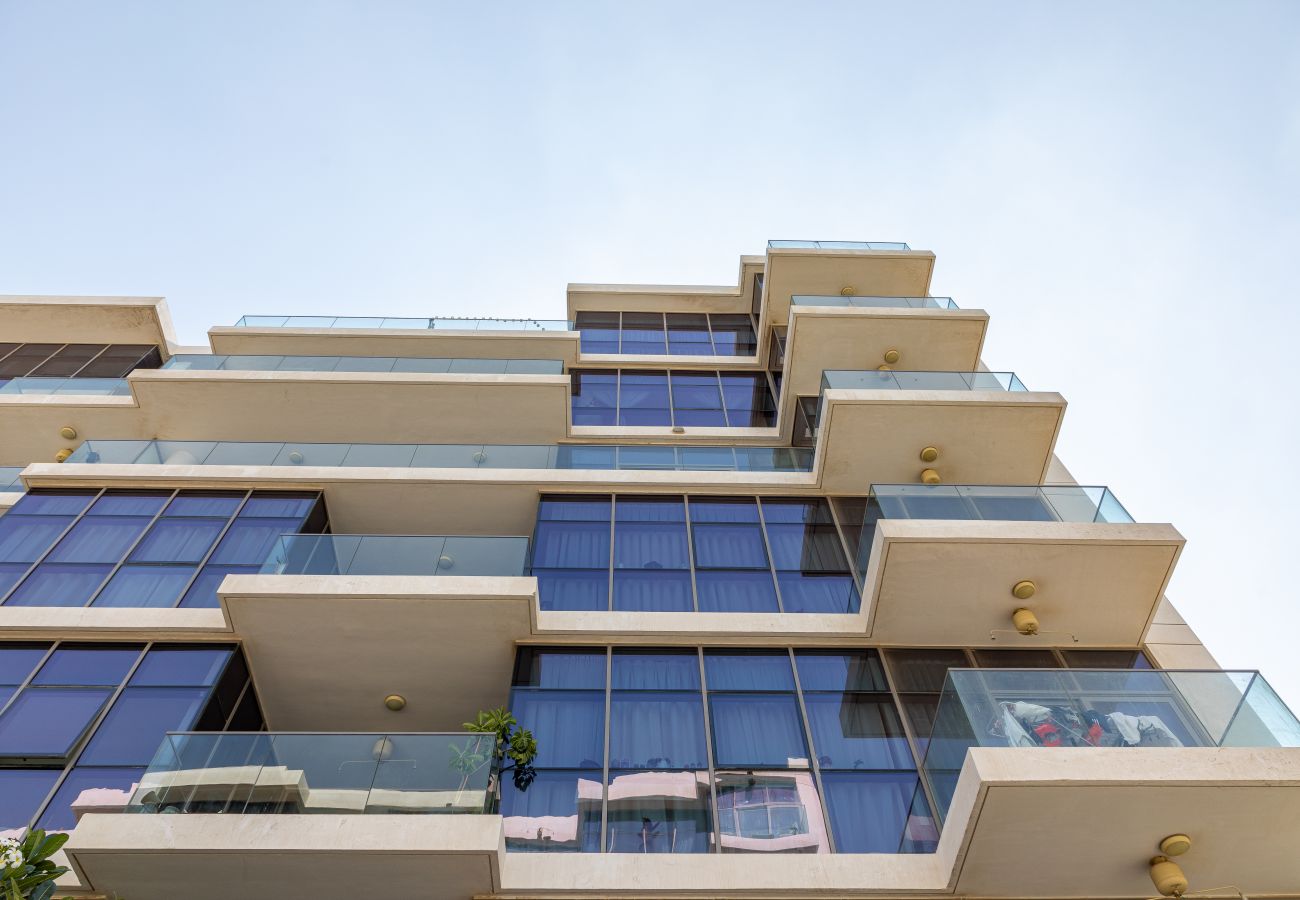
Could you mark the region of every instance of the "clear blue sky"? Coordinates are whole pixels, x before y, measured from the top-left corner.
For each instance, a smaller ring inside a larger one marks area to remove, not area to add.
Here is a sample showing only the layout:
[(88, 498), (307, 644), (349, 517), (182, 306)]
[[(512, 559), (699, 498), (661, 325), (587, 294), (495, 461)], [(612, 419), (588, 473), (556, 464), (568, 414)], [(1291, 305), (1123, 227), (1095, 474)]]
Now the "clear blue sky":
[(562, 316), (566, 281), (734, 283), (739, 253), (761, 253), (767, 237), (903, 240), (939, 254), (933, 290), (992, 313), (985, 360), (1071, 402), (1058, 450), (1081, 482), (1110, 485), (1140, 520), (1174, 522), (1190, 540), (1169, 593), (1225, 666), (1260, 668), (1300, 707), (1296, 526), (1300, 314), (1291, 290), (1300, 249), (1300, 3), (725, 3), (139, 2), (0, 2), (0, 293), (165, 294), (186, 343), (246, 313)]

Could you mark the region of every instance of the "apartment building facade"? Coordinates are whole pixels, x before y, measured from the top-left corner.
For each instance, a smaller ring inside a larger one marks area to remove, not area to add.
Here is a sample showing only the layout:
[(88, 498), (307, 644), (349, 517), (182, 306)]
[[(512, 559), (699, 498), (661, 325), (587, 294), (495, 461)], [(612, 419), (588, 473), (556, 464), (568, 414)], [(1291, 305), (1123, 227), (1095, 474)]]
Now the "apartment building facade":
[[(1117, 489), (1080, 483), (1053, 454), (1066, 400), (981, 362), (988, 314), (929, 294), (935, 255), (900, 243), (773, 241), (726, 286), (569, 285), (565, 320), (255, 316), (209, 330), (207, 347), (180, 346), (160, 298), (0, 297), (0, 836), (37, 828), (70, 833), (60, 894), (93, 897), (769, 897), (1142, 898), (1214, 889), (1208, 896), (1300, 897), (1300, 723), (1257, 671), (1223, 671), (1164, 595), (1184, 542), (1173, 525), (1133, 521)], [(505, 706), (539, 743), (529, 779), (502, 770), (491, 741), (461, 723)]]

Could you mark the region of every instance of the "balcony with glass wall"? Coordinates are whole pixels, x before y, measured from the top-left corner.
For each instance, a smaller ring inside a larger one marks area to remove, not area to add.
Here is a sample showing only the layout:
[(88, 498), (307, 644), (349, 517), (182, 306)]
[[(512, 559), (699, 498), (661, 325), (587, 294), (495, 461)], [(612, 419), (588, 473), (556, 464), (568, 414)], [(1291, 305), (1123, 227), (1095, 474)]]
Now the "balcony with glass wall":
[(868, 371), (826, 370), (822, 376), (822, 392), (832, 389), (855, 390), (874, 390), (981, 391), (1024, 392), (1028, 390), (1013, 372), (951, 372), (872, 370)]
[(813, 452), (807, 448), (762, 447), (583, 444), (524, 445), (482, 444), (383, 444), (288, 442), (87, 440), (77, 447), (65, 464), (282, 466), (596, 470), (796, 472), (811, 472)]
[(798, 306), (873, 309), (924, 309), (955, 310), (959, 308), (950, 297), (878, 297), (834, 295), (795, 295), (790, 298), (791, 306)]
[(281, 535), (261, 569), (261, 574), (282, 575), (387, 575), (413, 576), (436, 575), (516, 577), (526, 575), (529, 542), (527, 537), (322, 534)]
[(789, 320), (792, 296), (810, 296), (912, 297), (921, 298), (929, 296), (934, 254), (928, 251), (917, 251), (904, 242), (773, 240), (768, 242), (762, 291), (763, 307), (759, 322), (762, 327), (784, 324)]
[(573, 322), (566, 320), (519, 318), (468, 318), (450, 317), (436, 318), (290, 315), (286, 316), (246, 315), (237, 320), (234, 327), (245, 328), (346, 329), (416, 329), (482, 332), (493, 331), (573, 331)]
[(56, 377), (18, 377), (0, 382), (0, 401), (12, 397), (53, 396), (100, 396), (131, 397), (131, 390), (126, 378)]
[(161, 368), (166, 371), (296, 372), (366, 372), (416, 374), (523, 374), (558, 375), (563, 373), (563, 360), (554, 359), (423, 358), (403, 357), (255, 355), (175, 354)]
[(834, 250), (860, 250), (907, 251), (911, 249), (907, 243), (903, 242), (836, 241), (778, 239), (768, 241), (768, 248), (773, 249)]
[(26, 489), (21, 478), (21, 473), (26, 466), (0, 466), (0, 493), (15, 492), (21, 492)]

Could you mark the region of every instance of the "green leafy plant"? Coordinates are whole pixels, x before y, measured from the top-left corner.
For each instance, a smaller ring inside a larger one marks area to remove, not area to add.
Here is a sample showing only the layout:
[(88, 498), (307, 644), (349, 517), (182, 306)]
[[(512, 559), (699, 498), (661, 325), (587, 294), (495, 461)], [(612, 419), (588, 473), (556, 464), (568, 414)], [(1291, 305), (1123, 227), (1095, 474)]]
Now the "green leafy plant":
[(69, 871), (67, 867), (55, 865), (49, 858), (66, 843), (70, 835), (62, 833), (48, 835), (43, 830), (33, 829), (20, 841), (10, 838), (0, 839), (0, 900), (50, 900), (55, 890), (55, 879)]
[[(495, 735), (492, 749), (488, 754), (467, 745), (462, 755), (465, 764), (469, 765), (481, 755), (483, 759), (471, 768), (461, 770), (468, 773), (476, 770), (491, 759), (495, 759), (500, 765), (500, 772), (511, 772), (513, 782), (520, 791), (526, 790), (536, 776), (532, 763), (538, 754), (538, 742), (529, 730), (519, 727), (516, 719), (508, 709), (500, 707), (495, 709), (479, 711), (474, 721), (463, 723), (463, 728), (470, 732)], [(459, 766), (454, 758), (453, 765)]]

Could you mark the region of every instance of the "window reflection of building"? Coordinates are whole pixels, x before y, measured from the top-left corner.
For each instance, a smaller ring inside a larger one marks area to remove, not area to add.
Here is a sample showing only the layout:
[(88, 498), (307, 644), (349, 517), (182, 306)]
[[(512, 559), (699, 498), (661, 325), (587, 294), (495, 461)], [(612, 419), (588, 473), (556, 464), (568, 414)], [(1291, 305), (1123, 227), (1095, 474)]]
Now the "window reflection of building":
[(724, 852), (779, 852), (830, 853), (826, 829), (816, 788), (810, 772), (747, 772), (743, 773), (718, 773), (717, 788), (720, 840)]

